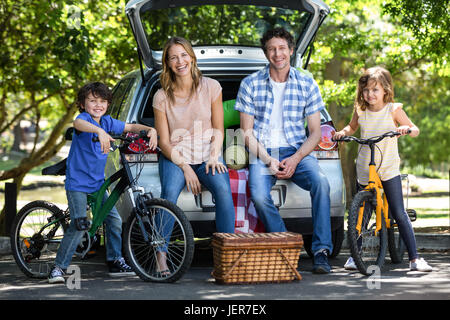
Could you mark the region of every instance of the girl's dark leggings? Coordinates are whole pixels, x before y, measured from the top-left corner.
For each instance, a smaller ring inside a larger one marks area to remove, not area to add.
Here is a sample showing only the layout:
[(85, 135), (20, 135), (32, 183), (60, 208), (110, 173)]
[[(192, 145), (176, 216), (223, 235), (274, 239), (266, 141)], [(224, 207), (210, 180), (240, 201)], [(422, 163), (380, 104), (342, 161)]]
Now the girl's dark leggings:
[[(405, 209), (403, 200), (401, 178), (399, 175), (389, 180), (382, 181), (383, 188), (386, 195), (390, 211), (392, 216), (397, 224), (399, 231), (399, 233), (403, 240), (406, 246), (408, 252), (409, 260), (413, 260), (417, 258), (417, 250), (415, 237), (411, 222)], [(358, 187), (363, 188), (362, 185)]]

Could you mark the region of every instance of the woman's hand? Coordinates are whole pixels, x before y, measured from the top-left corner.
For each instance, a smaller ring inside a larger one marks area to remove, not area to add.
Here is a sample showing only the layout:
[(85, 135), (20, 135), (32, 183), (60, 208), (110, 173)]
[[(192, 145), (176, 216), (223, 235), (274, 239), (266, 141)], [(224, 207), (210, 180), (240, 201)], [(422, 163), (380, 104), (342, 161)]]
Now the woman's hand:
[(184, 175), (184, 176), (186, 183), (186, 187), (188, 191), (193, 193), (195, 195), (199, 194), (201, 191), (201, 186), (200, 181), (199, 181), (197, 176), (190, 165), (188, 164), (183, 164), (182, 168)]
[(212, 171), (212, 175), (215, 175), (216, 169), (218, 173), (223, 173), (228, 172), (227, 167), (220, 161), (214, 157), (210, 157), (210, 158), (206, 164), (205, 170), (206, 168), (206, 174), (210, 173), (209, 172), (210, 167)]
[(147, 135), (150, 139), (148, 144), (151, 150), (155, 150), (155, 149), (157, 146), (157, 133), (156, 129), (152, 128), (150, 128), (147, 133)]

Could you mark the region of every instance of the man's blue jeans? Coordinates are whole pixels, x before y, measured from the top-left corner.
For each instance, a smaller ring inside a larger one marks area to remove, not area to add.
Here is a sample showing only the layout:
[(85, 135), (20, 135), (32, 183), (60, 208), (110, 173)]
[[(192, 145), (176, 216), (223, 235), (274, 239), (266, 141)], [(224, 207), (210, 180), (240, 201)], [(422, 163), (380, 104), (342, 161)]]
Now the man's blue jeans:
[[(64, 270), (69, 266), (76, 249), (82, 238), (85, 231), (79, 231), (76, 229), (74, 219), (79, 218), (86, 217), (87, 199), (87, 193), (83, 192), (71, 191), (66, 190), (71, 221), (58, 250), (57, 255), (55, 260), (55, 264)], [(106, 249), (107, 261), (113, 261), (122, 258), (122, 240), (121, 236), (122, 228), (122, 221), (120, 216), (115, 207), (113, 208), (105, 219), (106, 229)], [(103, 201), (107, 200), (107, 195), (105, 194)]]
[[(333, 247), (332, 245), (330, 215), (330, 189), (328, 181), (326, 177), (322, 172), (315, 157), (308, 155), (300, 161), (293, 176), (289, 179), (300, 187), (310, 192), (312, 205), (313, 234), (312, 239), (312, 252), (316, 252), (322, 249), (327, 249), (331, 253)], [(266, 164), (259, 159), (254, 159), (250, 162), (249, 169), (249, 184), (252, 200), (259, 217), (263, 223), (267, 232), (281, 232), (286, 231), (285, 225), (271, 197), (270, 192), (277, 179), (274, 175), (271, 175)], [(268, 149), (269, 154), (280, 161), (293, 155), (297, 150), (291, 146), (286, 148), (272, 149)]]
[[(212, 175), (211, 169), (208, 175), (205, 168), (206, 162), (191, 166), (198, 178), (201, 184), (209, 190), (214, 198), (216, 210), (216, 228), (217, 232), (234, 233), (235, 223), (235, 211), (231, 191), (229, 177), (228, 173), (216, 173)], [(161, 154), (159, 160), (159, 170), (161, 185), (161, 197), (176, 204), (179, 196), (182, 190), (185, 186), (185, 181), (184, 174), (181, 168), (176, 165)]]

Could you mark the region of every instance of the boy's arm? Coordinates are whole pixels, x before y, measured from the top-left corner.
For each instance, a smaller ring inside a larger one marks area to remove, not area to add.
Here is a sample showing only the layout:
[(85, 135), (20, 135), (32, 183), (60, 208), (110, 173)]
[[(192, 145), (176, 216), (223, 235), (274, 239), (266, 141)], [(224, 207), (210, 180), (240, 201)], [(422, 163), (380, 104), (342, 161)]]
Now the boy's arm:
[(126, 123), (124, 128), (124, 132), (131, 132), (140, 133), (140, 131), (145, 131), (147, 132), (147, 136), (150, 138), (149, 142), (149, 146), (151, 150), (154, 150), (157, 146), (157, 133), (156, 129), (153, 128), (145, 125), (139, 124)]
[(114, 140), (110, 135), (101, 128), (92, 124), (87, 121), (80, 119), (75, 119), (73, 123), (73, 126), (76, 130), (84, 132), (93, 133), (97, 134), (101, 147), (103, 154), (105, 154), (109, 153), (110, 146), (110, 142), (113, 142)]

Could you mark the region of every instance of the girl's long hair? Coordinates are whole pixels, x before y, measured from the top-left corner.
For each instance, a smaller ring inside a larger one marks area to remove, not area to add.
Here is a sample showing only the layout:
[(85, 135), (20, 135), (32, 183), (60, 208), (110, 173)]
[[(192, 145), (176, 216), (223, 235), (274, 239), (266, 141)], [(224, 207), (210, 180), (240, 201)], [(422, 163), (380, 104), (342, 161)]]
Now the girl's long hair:
[(391, 75), (389, 71), (382, 67), (378, 66), (367, 69), (360, 78), (358, 82), (356, 97), (355, 102), (355, 109), (359, 109), (363, 111), (370, 105), (364, 100), (363, 94), (363, 90), (366, 88), (370, 81), (375, 81), (380, 84), (383, 88), (385, 92), (384, 98), (384, 103), (394, 102), (394, 88)]
[(174, 94), (175, 84), (176, 79), (175, 75), (172, 71), (169, 66), (168, 55), (168, 51), (172, 46), (177, 44), (182, 46), (190, 56), (192, 59), (191, 70), (191, 74), (193, 81), (191, 91), (189, 95), (189, 99), (193, 96), (199, 87), (200, 81), (202, 74), (197, 65), (197, 60), (193, 49), (190, 43), (185, 39), (181, 37), (175, 36), (168, 40), (165, 45), (163, 51), (162, 60), (162, 64), (163, 68), (160, 77), (160, 81), (162, 88), (166, 94), (169, 99), (170, 104), (173, 104), (175, 100)]

